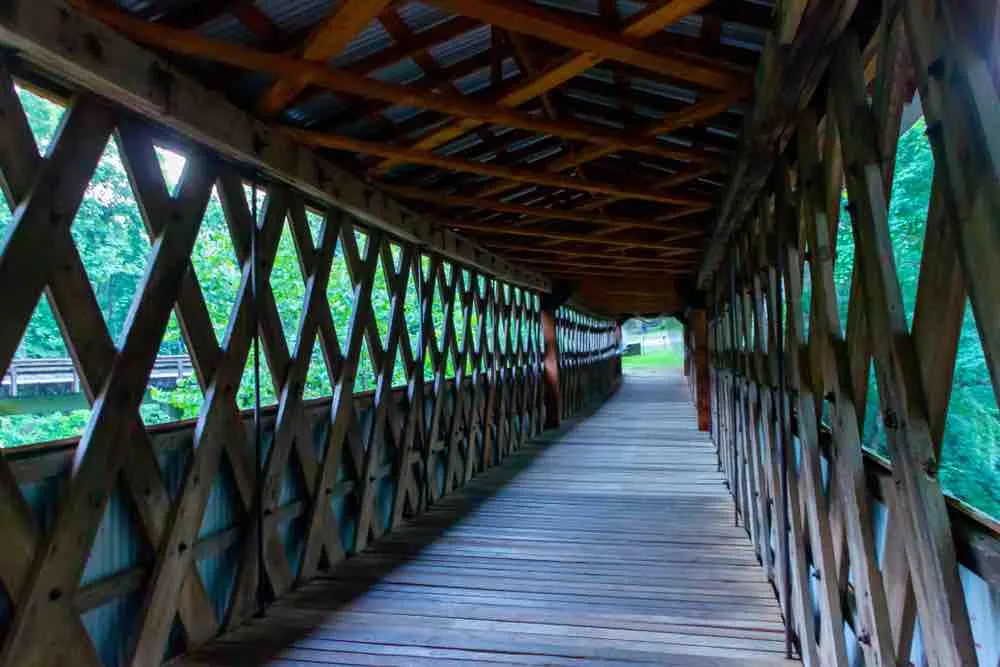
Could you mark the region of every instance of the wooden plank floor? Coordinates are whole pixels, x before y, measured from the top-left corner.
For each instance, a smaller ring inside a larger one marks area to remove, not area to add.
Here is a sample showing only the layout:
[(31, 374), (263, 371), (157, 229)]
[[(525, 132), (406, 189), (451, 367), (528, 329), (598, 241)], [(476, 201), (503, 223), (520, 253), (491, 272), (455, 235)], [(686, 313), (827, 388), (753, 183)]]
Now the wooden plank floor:
[(332, 575), (309, 584), (269, 609), (266, 616), (175, 662), (186, 667), (213, 665), (471, 665), (645, 664), (694, 666), (793, 665), (784, 659), (783, 629), (776, 600), (743, 530), (734, 526), (732, 501), (724, 487), (710, 440), (697, 429), (682, 377), (660, 373), (628, 376), (620, 392), (588, 419), (531, 443), (497, 469), (486, 473), (427, 513), (336, 569)]

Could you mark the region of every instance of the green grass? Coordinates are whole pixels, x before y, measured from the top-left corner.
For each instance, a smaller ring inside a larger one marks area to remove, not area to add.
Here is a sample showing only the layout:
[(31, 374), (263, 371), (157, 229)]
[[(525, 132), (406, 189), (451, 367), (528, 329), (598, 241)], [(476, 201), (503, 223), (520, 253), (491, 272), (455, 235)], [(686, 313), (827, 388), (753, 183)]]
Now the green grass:
[(683, 355), (681, 351), (672, 349), (653, 352), (638, 356), (623, 357), (622, 360), (623, 369), (646, 368), (681, 368), (683, 365)]

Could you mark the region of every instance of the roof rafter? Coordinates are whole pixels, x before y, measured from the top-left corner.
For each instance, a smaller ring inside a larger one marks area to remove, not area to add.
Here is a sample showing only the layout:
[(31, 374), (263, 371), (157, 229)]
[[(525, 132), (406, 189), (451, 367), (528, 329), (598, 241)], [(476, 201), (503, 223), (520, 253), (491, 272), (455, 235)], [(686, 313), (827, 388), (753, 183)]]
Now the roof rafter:
[[(381, 185), (380, 189), (397, 197), (445, 206), (478, 208), (507, 213), (533, 216), (542, 219), (548, 218), (583, 223), (659, 231), (681, 231), (696, 237), (704, 234), (704, 230), (690, 230), (681, 226), (652, 222), (648, 220), (580, 213), (575, 211), (519, 205), (496, 200), (426, 191), (418, 188), (392, 185)], [(713, 207), (708, 204), (678, 210), (686, 216), (709, 210)]]
[[(498, 106), (513, 108), (548, 92), (604, 60), (601, 55), (589, 52), (576, 52), (581, 44), (575, 43), (571, 45), (575, 53), (551, 65), (497, 101)], [(665, 0), (647, 7), (630, 20), (619, 35), (624, 38), (639, 39), (646, 38), (689, 13), (692, 3), (703, 6), (711, 0)], [(444, 144), (463, 135), (477, 126), (475, 121), (467, 119), (452, 124), (418, 141), (414, 147), (424, 149), (430, 149)], [(377, 173), (386, 173), (395, 162), (385, 161), (373, 170)], [(745, 85), (727, 74), (732, 86)], [(462, 0), (454, 4), (465, 7), (466, 3)], [(512, 32), (526, 32), (511, 27)], [(456, 13), (468, 13), (459, 8)]]
[(669, 205), (692, 206), (710, 203), (695, 197), (651, 192), (622, 185), (580, 180), (528, 169), (508, 167), (442, 156), (429, 152), (355, 139), (349, 137), (289, 128), (285, 131), (293, 138), (303, 143), (317, 147), (402, 159), (408, 162), (436, 167), (441, 169), (486, 175), (491, 177), (616, 196), (624, 198), (645, 200)]
[[(336, 7), (333, 13), (313, 32), (302, 50), (302, 58), (311, 61), (324, 61), (335, 56), (345, 49), (354, 37), (372, 21), (393, 0), (342, 0)], [(258, 110), (265, 115), (272, 115), (281, 111), (302, 92), (309, 83), (309, 78), (303, 75), (283, 78), (275, 82), (261, 97), (258, 103)]]

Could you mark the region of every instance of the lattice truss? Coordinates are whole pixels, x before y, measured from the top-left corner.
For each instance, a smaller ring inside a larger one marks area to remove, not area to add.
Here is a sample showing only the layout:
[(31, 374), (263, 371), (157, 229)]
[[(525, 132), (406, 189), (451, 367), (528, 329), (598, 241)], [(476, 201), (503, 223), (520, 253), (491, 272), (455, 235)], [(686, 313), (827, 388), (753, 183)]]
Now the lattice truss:
[[(780, 161), (744, 233), (732, 243), (725, 270), (717, 275), (711, 324), (713, 427), (721, 462), (754, 545), (787, 605), (805, 664), (847, 665), (859, 653), (867, 665), (912, 664), (915, 633), (919, 634), (923, 657), (931, 665), (976, 665), (976, 650), (996, 641), (988, 616), (975, 619), (958, 573), (959, 562), (995, 586), (995, 571), (985, 564), (995, 557), (996, 523), (944, 496), (937, 473), (965, 304), (971, 301), (993, 388), (997, 392), (1000, 332), (997, 301), (1000, 201), (996, 132), (1000, 122), (997, 82), (973, 41), (975, 14), (957, 11), (952, 4), (915, 2), (889, 3), (878, 30), (879, 57), (870, 96), (857, 35), (850, 29), (841, 37), (829, 65), (822, 107), (802, 114), (785, 161)], [(913, 93), (914, 74), (925, 114), (935, 167), (912, 324), (907, 322), (888, 224), (888, 208), (902, 108)], [(847, 224), (855, 246), (849, 298), (839, 302), (834, 276), (841, 189), (847, 190)], [(861, 447), (867, 395), (877, 389), (879, 414), (887, 435), (887, 464)], [(790, 581), (780, 566), (790, 553)], [(984, 539), (970, 538), (970, 524)], [(787, 505), (781, 501), (787, 473)], [(868, 384), (872, 359), (875, 385)]]
[[(0, 460), (0, 522), (5, 532), (0, 557), (0, 581), (11, 608), (0, 663), (5, 665), (118, 664), (149, 665), (239, 624), (255, 611), (259, 575), (275, 598), (378, 537), (482, 470), (500, 461), (541, 428), (539, 295), (431, 255), (375, 229), (364, 229), (339, 209), (327, 209), (313, 226), (304, 196), (277, 182), (248, 186), (238, 168), (193, 145), (173, 195), (156, 160), (154, 128), (85, 94), (74, 99), (45, 155), (40, 155), (8, 72), (0, 69), (0, 174), (15, 220), (0, 250), (0, 286), (5, 314), (0, 324), (0, 377), (7, 370), (40, 298), (49, 300), (93, 411), (80, 441)], [(149, 259), (119, 341), (112, 339), (70, 231), (82, 199), (108, 141), (117, 144), (152, 246)], [(171, 313), (178, 320), (204, 397), (197, 419), (164, 428), (148, 429), (138, 412)], [(218, 338), (192, 260), (206, 205), (218, 194), (241, 275), (228, 323)], [(294, 331), (285, 331), (270, 279), (282, 233), (291, 233), (302, 281), (304, 301)], [(252, 412), (239, 410), (237, 390), (259, 344), (261, 385), (271, 384), (277, 404), (261, 411), (259, 441)], [(354, 303), (346, 328), (334, 320), (326, 292), (334, 263), (347, 263)], [(89, 556), (109, 539), (133, 545), (131, 555), (97, 573)], [(327, 378), (333, 394), (304, 401), (306, 378), (316, 369)], [(376, 378), (374, 392), (355, 392), (359, 363), (366, 355)], [(392, 387), (400, 359), (406, 386)], [(110, 628), (114, 638), (91, 636), (97, 627)], [(90, 623), (90, 613), (104, 614), (103, 623)], [(387, 312), (376, 311), (378, 299), (390, 303)]]
[(559, 377), (562, 417), (571, 416), (606, 392), (620, 374), (618, 351), (619, 340), (615, 321), (588, 315), (568, 306), (561, 306), (556, 313), (556, 335), (559, 353)]

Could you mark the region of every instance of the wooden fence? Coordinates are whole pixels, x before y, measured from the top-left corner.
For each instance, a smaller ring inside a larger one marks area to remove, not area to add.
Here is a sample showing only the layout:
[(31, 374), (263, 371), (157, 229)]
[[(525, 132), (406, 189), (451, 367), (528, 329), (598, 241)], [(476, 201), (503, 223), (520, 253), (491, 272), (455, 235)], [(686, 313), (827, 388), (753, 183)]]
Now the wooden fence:
[[(997, 145), (1000, 109), (993, 49), (981, 49), (979, 15), (956, 2), (888, 2), (866, 51), (851, 21), (836, 41), (812, 103), (798, 118), (791, 137), (712, 280), (709, 332), (713, 434), (740, 515), (783, 602), (805, 664), (865, 664), (996, 665), (1000, 623), (1000, 535), (996, 521), (943, 494), (938, 472), (960, 329), (968, 294), (995, 394), (1000, 387), (1000, 318), (996, 287), (1000, 282), (1000, 152)], [(887, 217), (902, 107), (912, 97), (915, 79), (936, 164), (912, 326), (907, 323)], [(846, 328), (842, 330), (834, 274), (838, 212), (844, 187), (855, 250)], [(880, 414), (887, 436), (888, 461), (861, 447), (872, 358)], [(877, 69), (866, 74), (863, 54), (877, 52)]]
[[(328, 568), (504, 458), (541, 429), (544, 419), (541, 376), (540, 293), (451, 260), (409, 235), (366, 225), (349, 212), (275, 180), (253, 175), (264, 199), (256, 221), (245, 195), (246, 172), (196, 143), (183, 143), (186, 166), (176, 194), (169, 194), (153, 148), (161, 129), (81, 89), (74, 96), (57, 136), (43, 157), (37, 150), (8, 72), (0, 67), (0, 173), (16, 219), (0, 254), (0, 293), (4, 294), (0, 334), (0, 375), (7, 371), (39, 298), (50, 300), (93, 413), (81, 438), (11, 450), (0, 457), (0, 519), (6, 547), (0, 551), (0, 625), (4, 639), (0, 665), (152, 665), (242, 623), (263, 604)], [(69, 229), (107, 141), (117, 142), (154, 250), (119, 344), (111, 340)], [(177, 315), (204, 399), (198, 419), (146, 428), (138, 412), (171, 312)], [(242, 275), (223, 339), (217, 339), (190, 256), (213, 187), (219, 195)], [(288, 345), (268, 278), (284, 225), (291, 229), (306, 293), (293, 347)], [(583, 371), (615, 356), (604, 335), (575, 336), (570, 376), (577, 408), (586, 396), (605, 396), (611, 375)], [(241, 412), (235, 395), (253, 347), (260, 347), (260, 382), (273, 385), (277, 406)], [(353, 309), (346, 332), (334, 327), (325, 287), (334, 261), (345, 261), (353, 284)], [(313, 350), (318, 349), (333, 395), (306, 402), (303, 389)], [(378, 322), (371, 298), (379, 268), (392, 298), (388, 322)], [(356, 393), (353, 387), (363, 346), (377, 378), (374, 392)], [(418, 340), (410, 340), (405, 314), (407, 282), (415, 286), (420, 317)], [(313, 240), (305, 207), (323, 211), (322, 231)], [(391, 388), (397, 356), (404, 362), (406, 387)], [(355, 231), (363, 228), (369, 242), (358, 247)], [(443, 322), (435, 322), (434, 302), (443, 307)], [(437, 246), (456, 248), (437, 234)]]

